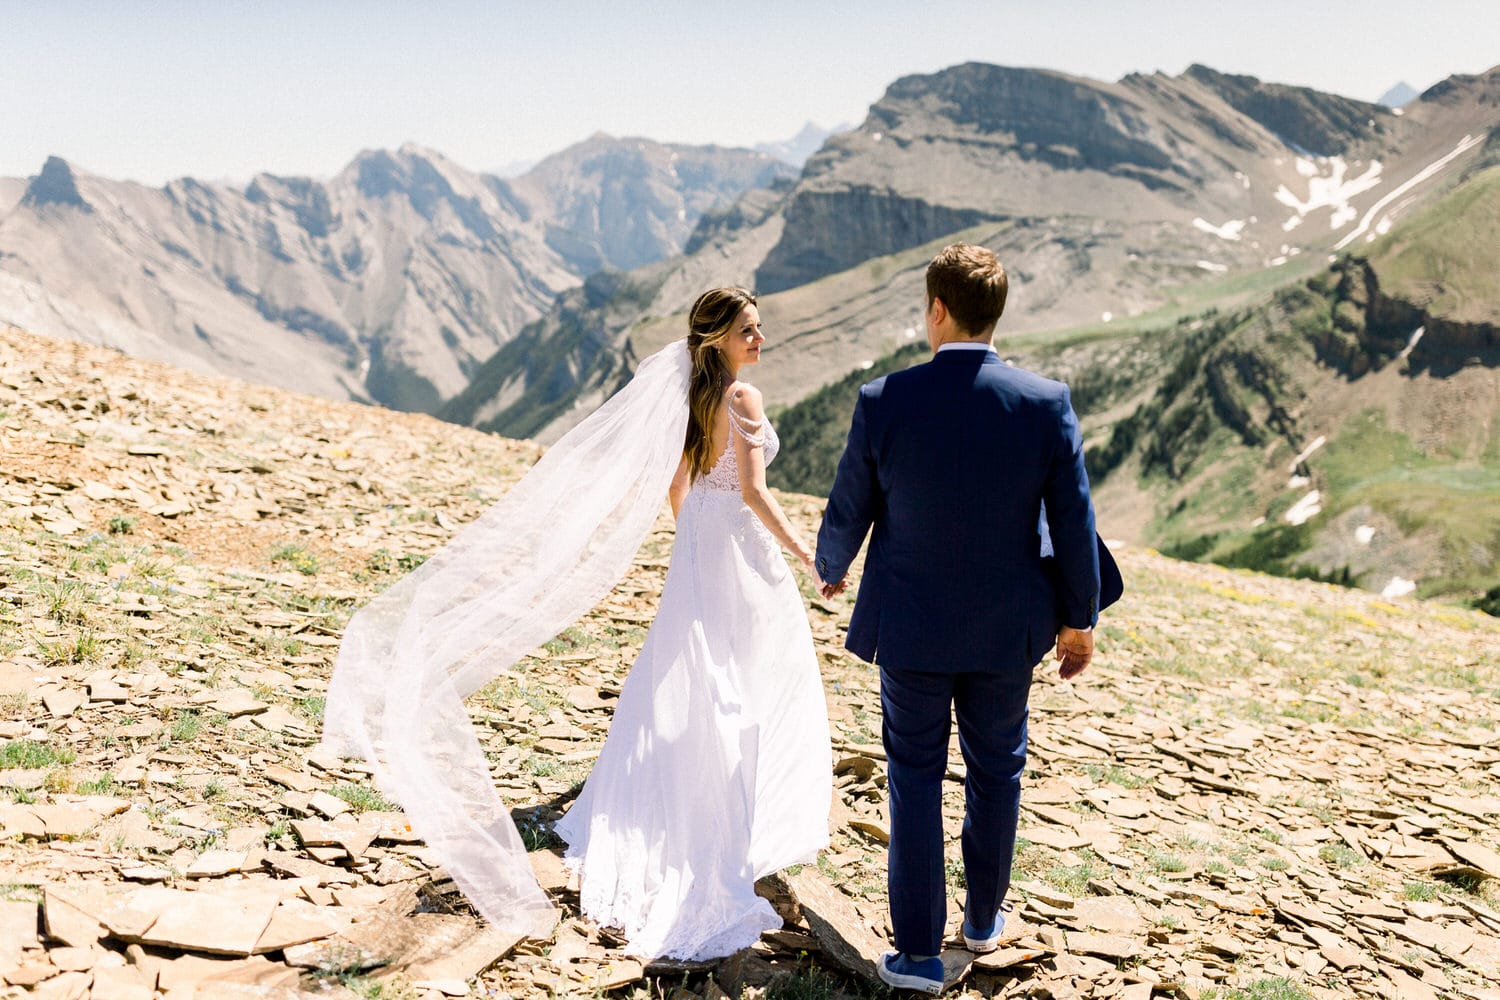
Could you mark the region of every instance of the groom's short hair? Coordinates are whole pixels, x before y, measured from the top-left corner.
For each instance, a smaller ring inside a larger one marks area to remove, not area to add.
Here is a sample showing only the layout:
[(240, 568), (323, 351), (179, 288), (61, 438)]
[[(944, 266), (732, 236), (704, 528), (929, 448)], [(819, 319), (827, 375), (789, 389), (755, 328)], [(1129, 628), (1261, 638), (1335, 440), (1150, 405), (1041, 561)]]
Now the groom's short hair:
[(927, 304), (940, 298), (960, 329), (972, 337), (990, 332), (1002, 314), (1008, 291), (1008, 280), (1005, 270), (994, 253), (985, 247), (961, 243), (945, 247), (930, 263), (926, 273)]

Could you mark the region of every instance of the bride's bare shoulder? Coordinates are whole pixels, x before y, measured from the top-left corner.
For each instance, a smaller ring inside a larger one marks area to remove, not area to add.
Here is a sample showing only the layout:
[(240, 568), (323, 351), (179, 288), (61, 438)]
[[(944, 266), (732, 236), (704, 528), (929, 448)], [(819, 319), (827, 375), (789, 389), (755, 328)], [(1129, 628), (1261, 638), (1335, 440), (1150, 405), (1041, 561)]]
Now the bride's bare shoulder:
[(760, 390), (746, 382), (736, 381), (727, 386), (725, 397), (727, 404), (742, 416), (758, 420), (763, 416), (764, 401)]

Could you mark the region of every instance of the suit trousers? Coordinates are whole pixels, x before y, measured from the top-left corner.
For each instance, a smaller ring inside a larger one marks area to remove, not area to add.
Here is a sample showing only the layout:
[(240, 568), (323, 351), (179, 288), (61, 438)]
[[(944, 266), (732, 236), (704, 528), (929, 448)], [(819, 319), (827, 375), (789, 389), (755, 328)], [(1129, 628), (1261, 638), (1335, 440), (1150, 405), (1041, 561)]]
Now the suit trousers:
[(945, 868), (941, 800), (953, 716), (957, 719), (961, 752), (967, 769), (961, 848), (967, 891), (965, 917), (979, 929), (990, 926), (1009, 887), (1018, 818), (1021, 781), (1026, 759), (1028, 699), (1032, 671), (933, 673), (909, 671), (880, 666), (884, 748), (887, 755), (891, 838), (889, 848), (888, 893), (896, 949), (912, 955), (938, 955), (946, 919)]

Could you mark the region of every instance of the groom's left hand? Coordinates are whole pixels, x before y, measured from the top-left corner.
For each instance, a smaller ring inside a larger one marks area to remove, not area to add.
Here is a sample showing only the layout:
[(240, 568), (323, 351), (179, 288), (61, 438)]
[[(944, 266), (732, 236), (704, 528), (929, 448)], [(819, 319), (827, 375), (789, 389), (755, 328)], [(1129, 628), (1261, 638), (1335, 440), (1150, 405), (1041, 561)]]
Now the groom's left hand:
[(1092, 631), (1075, 629), (1065, 625), (1059, 629), (1056, 650), (1056, 658), (1060, 661), (1059, 674), (1061, 679), (1068, 680), (1082, 673), (1090, 663), (1094, 652), (1094, 639)]

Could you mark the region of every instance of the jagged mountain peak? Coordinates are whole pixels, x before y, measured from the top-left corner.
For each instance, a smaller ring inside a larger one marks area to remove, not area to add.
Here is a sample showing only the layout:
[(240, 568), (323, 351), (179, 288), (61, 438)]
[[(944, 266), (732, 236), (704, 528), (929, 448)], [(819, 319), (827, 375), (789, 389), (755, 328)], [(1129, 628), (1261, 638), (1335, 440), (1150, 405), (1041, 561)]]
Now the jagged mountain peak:
[(495, 189), (485, 177), (462, 167), (435, 151), (407, 141), (395, 150), (381, 149), (362, 151), (339, 176), (335, 183), (341, 185), (351, 183), (361, 196), (379, 201), (395, 197), (405, 199), (418, 214), (430, 222), (436, 222), (438, 213), (446, 206), (468, 231), (481, 240), (489, 240), (498, 235), (490, 216), (497, 214), (510, 215), (511, 209), (500, 200)]
[(846, 122), (832, 128), (826, 128), (808, 120), (792, 138), (778, 142), (759, 143), (754, 146), (755, 150), (799, 168), (803, 166), (809, 158), (820, 149), (829, 137), (849, 130), (854, 127)]
[(396, 149), (374, 149), (361, 151), (345, 169), (344, 175), (354, 175), (362, 193), (370, 197), (382, 197), (396, 189), (409, 190), (412, 186), (438, 178), (450, 183), (453, 177), (470, 173), (437, 152), (407, 141)]
[(55, 155), (48, 157), (41, 170), (28, 184), (21, 203), (27, 207), (38, 208), (49, 205), (60, 205), (79, 209), (91, 213), (92, 208), (82, 195), (78, 187), (75, 169), (65, 160)]
[(1392, 109), (1398, 109), (1418, 97), (1420, 93), (1412, 86), (1403, 80), (1388, 89), (1377, 99), (1376, 103), (1384, 107)]

